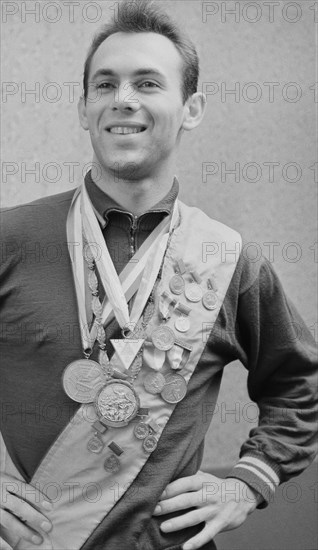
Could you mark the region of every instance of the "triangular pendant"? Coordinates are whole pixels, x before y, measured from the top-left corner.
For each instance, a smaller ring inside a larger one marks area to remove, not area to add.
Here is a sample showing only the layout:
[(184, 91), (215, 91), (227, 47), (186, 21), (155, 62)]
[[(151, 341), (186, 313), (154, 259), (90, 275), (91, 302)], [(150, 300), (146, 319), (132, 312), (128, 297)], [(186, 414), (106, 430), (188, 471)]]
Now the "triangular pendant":
[(112, 339), (110, 340), (113, 346), (125, 369), (129, 369), (132, 362), (136, 356), (144, 342), (145, 339), (131, 339), (127, 338), (125, 339)]

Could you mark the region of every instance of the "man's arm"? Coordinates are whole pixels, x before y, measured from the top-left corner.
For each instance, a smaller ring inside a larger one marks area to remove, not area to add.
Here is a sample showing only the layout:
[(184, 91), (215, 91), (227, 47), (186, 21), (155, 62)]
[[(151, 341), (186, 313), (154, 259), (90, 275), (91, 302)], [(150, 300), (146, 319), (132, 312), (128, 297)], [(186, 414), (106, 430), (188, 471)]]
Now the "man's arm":
[(317, 452), (317, 348), (313, 338), (293, 304), (286, 296), (278, 279), (269, 262), (265, 260), (261, 264), (258, 275), (251, 286), (240, 295), (236, 327), (241, 344), (247, 356), (242, 360), (248, 369), (248, 391), (251, 398), (259, 406), (259, 422), (257, 427), (251, 430), (250, 435), (241, 448), (240, 459), (229, 475), (245, 482), (263, 495), (264, 503), (260, 506), (265, 506), (273, 497), (276, 488), (279, 484), (300, 473), (311, 463)]
[(316, 348), (312, 337), (298, 313), (286, 297), (279, 281), (270, 264), (264, 260), (259, 267), (254, 266), (253, 275), (244, 273), (249, 267), (241, 261), (238, 270), (242, 270), (239, 296), (237, 296), (237, 278), (231, 286), (224, 303), (223, 330), (227, 332), (228, 344), (237, 350), (237, 355), (249, 371), (248, 388), (250, 396), (260, 407), (259, 426), (250, 432), (250, 436), (242, 447), (239, 461), (224, 481), (204, 472), (172, 482), (162, 496), (155, 513), (158, 515), (195, 506), (196, 510), (181, 515), (160, 525), (163, 530), (176, 530), (206, 521), (205, 528), (183, 546), (184, 550), (197, 549), (210, 540), (219, 532), (239, 527), (257, 506), (263, 507), (270, 501), (277, 485), (306, 468), (317, 453), (315, 447), (317, 403)]

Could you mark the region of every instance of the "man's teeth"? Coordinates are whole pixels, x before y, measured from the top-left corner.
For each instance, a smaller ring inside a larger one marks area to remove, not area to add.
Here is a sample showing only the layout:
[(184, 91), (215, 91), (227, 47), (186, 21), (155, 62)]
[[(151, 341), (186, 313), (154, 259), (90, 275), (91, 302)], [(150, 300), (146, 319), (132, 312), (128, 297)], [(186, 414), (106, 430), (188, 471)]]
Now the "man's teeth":
[(139, 133), (143, 131), (143, 128), (137, 127), (139, 128), (133, 127), (113, 127), (108, 130), (112, 133), (119, 134), (124, 134)]

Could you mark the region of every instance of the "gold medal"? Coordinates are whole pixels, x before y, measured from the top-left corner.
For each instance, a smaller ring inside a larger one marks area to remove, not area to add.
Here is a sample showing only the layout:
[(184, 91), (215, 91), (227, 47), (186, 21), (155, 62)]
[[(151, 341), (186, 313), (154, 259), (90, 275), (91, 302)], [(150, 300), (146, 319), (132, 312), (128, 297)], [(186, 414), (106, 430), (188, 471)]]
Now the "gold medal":
[(140, 405), (140, 400), (133, 387), (128, 382), (121, 380), (112, 380), (107, 383), (99, 392), (95, 400), (95, 407), (98, 415), (103, 423), (111, 427), (124, 427), (136, 416)]
[(69, 397), (73, 400), (80, 403), (89, 403), (93, 402), (98, 392), (105, 383), (105, 377), (101, 366), (95, 361), (87, 359), (81, 359), (72, 362), (65, 368), (62, 381), (64, 390)]

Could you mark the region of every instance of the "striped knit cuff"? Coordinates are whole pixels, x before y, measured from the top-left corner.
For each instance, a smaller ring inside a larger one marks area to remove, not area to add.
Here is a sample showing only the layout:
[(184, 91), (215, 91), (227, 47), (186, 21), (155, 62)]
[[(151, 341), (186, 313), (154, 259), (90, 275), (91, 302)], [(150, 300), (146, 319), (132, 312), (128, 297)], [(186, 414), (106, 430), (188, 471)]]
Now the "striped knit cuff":
[(243, 481), (261, 495), (264, 500), (256, 507), (261, 508), (265, 507), (273, 500), (275, 491), (280, 482), (277, 465), (264, 460), (264, 455), (248, 454), (242, 456), (232, 470), (226, 477), (236, 478)]

